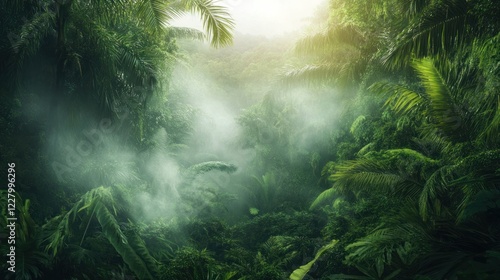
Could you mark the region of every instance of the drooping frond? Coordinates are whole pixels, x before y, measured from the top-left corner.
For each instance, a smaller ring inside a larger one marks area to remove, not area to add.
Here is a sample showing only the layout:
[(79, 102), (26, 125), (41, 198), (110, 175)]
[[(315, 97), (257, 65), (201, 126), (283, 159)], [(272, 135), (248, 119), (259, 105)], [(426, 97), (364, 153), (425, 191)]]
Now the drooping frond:
[(332, 201), (336, 194), (336, 189), (332, 188), (329, 188), (316, 197), (316, 198), (312, 203), (310, 207), (310, 210), (316, 209), (319, 205), (323, 204), (328, 201)]
[(400, 262), (404, 264), (411, 264), (420, 253), (424, 252), (430, 238), (429, 232), (432, 228), (432, 224), (424, 221), (419, 217), (418, 210), (413, 203), (408, 203), (397, 215), (384, 217), (384, 222), (370, 234), (347, 246), (346, 248), (350, 253), (347, 258), (347, 261), (353, 263), (363, 263), (390, 264), (393, 262)]
[(447, 0), (443, 1), (433, 1), (433, 4), (423, 11), (421, 15), (415, 18), (413, 22), (397, 36), (389, 50), (383, 58), (384, 64), (394, 67), (405, 65), (409, 63), (409, 59), (413, 53), (417, 58), (448, 52), (465, 39), (468, 26), (466, 23), (468, 19), (468, 1), (464, 0)]
[(144, 241), (135, 231), (131, 231), (129, 234), (128, 239), (129, 243), (132, 248), (136, 253), (143, 261), (147, 268), (151, 273), (153, 275), (157, 275), (158, 273), (158, 262), (150, 253)]
[(391, 191), (394, 186), (403, 182), (405, 177), (396, 170), (387, 167), (375, 160), (370, 160), (362, 159), (360, 160), (349, 161), (337, 166), (337, 171), (330, 177), (334, 182), (334, 188), (338, 188), (339, 191), (367, 189), (372, 187), (382, 189), (386, 191)]
[(119, 254), (131, 270), (141, 279), (155, 279), (142, 258), (138, 256), (137, 252), (132, 248), (127, 238), (120, 229), (120, 226), (113, 215), (103, 203), (99, 202), (96, 206), (95, 215), (101, 226), (104, 235)]
[[(155, 30), (161, 28), (168, 27), (171, 19), (181, 16), (187, 12), (199, 14), (201, 18), (205, 31), (210, 39), (212, 46), (217, 47), (223, 47), (232, 44), (232, 31), (234, 27), (234, 22), (230, 15), (225, 7), (218, 5), (213, 0), (182, 0), (173, 2), (157, 0), (140, 0), (138, 7), (139, 16), (150, 30)], [(192, 35), (196, 34), (193, 32), (188, 32)], [(188, 33), (184, 32), (185, 36)]]
[(443, 210), (443, 201), (453, 193), (458, 194), (461, 198), (460, 202), (456, 207), (458, 212), (457, 217), (458, 222), (465, 219), (464, 212), (467, 206), (474, 201), (474, 197), (481, 191), (487, 189), (494, 189), (496, 185), (500, 183), (500, 175), (496, 174), (496, 170), (499, 166), (500, 158), (500, 154), (499, 150), (490, 150), (461, 159), (456, 164), (443, 166), (437, 170), (427, 179), (419, 200), (420, 212), (424, 220), (432, 214), (440, 215)]
[(388, 106), (392, 108), (396, 113), (407, 114), (416, 110), (421, 107), (425, 105), (427, 101), (425, 96), (403, 86), (386, 82), (378, 82), (370, 86), (369, 90), (381, 94), (392, 94), (386, 101), (384, 106)]
[(487, 126), (482, 132), (480, 135), (480, 139), (482, 139), (487, 143), (491, 144), (498, 143), (500, 134), (500, 98), (499, 96), (497, 103), (497, 107), (495, 113), (493, 117)]
[(168, 25), (172, 17), (181, 15), (182, 12), (175, 8), (173, 8), (169, 1), (157, 0), (142, 0), (138, 2), (138, 15), (144, 23), (147, 28), (151, 30), (156, 30)]
[(20, 31), (19, 34), (9, 33), (9, 40), (11, 44), (12, 50), (15, 53), (17, 65), (22, 65), (24, 60), (34, 55), (38, 50), (44, 38), (50, 34), (53, 30), (55, 15), (52, 11), (37, 12), (31, 20), (25, 22)]
[(441, 207), (440, 196), (445, 193), (449, 184), (451, 169), (451, 166), (445, 166), (440, 168), (436, 171), (427, 179), (423, 189), (420, 195), (419, 202), (420, 215), (426, 220), (431, 214), (435, 214), (439, 215), (441, 211)]
[(407, 18), (411, 18), (421, 13), (429, 4), (433, 0), (404, 0), (403, 2), (402, 0), (405, 10)]
[(436, 127), (448, 137), (458, 137), (460, 125), (463, 125), (462, 114), (456, 105), (451, 93), (443, 77), (434, 64), (432, 59), (428, 58), (415, 61), (413, 65), (418, 74), (425, 89), (425, 93), (428, 100), (429, 110), (430, 115), (433, 117)]
[[(95, 217), (101, 227), (103, 236), (107, 239), (131, 270), (141, 279), (155, 279), (154, 275), (155, 271), (152, 266), (150, 257), (139, 244), (136, 244), (138, 251), (134, 250), (127, 237), (122, 231), (116, 217), (118, 213), (117, 204), (115, 201), (111, 188), (99, 187), (88, 192), (78, 201), (74, 205), (66, 214), (55, 218), (44, 226), (46, 232), (51, 232), (46, 239), (48, 243), (46, 247), (46, 251), (52, 251), (54, 257), (67, 244), (70, 242), (69, 238), (73, 235), (72, 228), (73, 224), (77, 221), (77, 216), (88, 224)], [(82, 242), (85, 237), (88, 227), (83, 233)]]
[(290, 280), (302, 280), (307, 274), (314, 264), (321, 256), (324, 253), (328, 250), (332, 249), (338, 242), (338, 240), (333, 240), (330, 243), (320, 248), (316, 254), (314, 259), (312, 260), (308, 263), (304, 265), (293, 271), (293, 272), (290, 276)]
[(225, 7), (216, 4), (211, 0), (183, 0), (183, 1), (187, 10), (191, 12), (198, 13), (201, 17), (204, 29), (207, 33), (207, 37), (210, 38), (211, 45), (215, 47), (222, 47), (230, 45), (232, 42), (232, 31), (234, 27), (234, 22), (230, 15), (227, 11)]
[(437, 165), (437, 161), (425, 156), (419, 152), (409, 149), (394, 149), (381, 152), (370, 152), (361, 158), (356, 160), (348, 161), (335, 166), (334, 171), (330, 178), (334, 183), (333, 187), (341, 191), (352, 191), (367, 190), (373, 188), (386, 192), (394, 192), (401, 195), (415, 196), (419, 193), (427, 175)]
[(155, 64), (155, 59), (160, 59), (154, 57), (145, 50), (146, 48), (140, 44), (135, 43), (133, 37), (127, 36), (118, 36), (119, 48), (118, 52), (119, 60), (119, 65), (120, 72), (123, 72), (131, 82), (141, 85), (149, 86), (151, 78), (159, 76), (160, 73), (158, 68)]

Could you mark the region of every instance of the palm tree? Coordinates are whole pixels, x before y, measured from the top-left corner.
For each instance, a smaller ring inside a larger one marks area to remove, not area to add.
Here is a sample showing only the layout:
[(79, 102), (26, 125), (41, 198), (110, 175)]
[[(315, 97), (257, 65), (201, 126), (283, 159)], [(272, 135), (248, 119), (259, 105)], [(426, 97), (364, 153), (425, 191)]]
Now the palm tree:
[[(148, 88), (156, 84), (165, 68), (165, 60), (171, 60), (175, 51), (172, 39), (181, 36), (188, 36), (198, 38), (205, 37), (202, 33), (187, 28), (175, 28), (168, 25), (172, 18), (188, 12), (200, 13), (204, 27), (214, 47), (229, 45), (232, 39), (231, 30), (234, 24), (227, 11), (210, 0), (185, 0), (172, 2), (152, 0), (130, 1), (94, 1), (62, 0), (53, 2), (45, 1), (38, 1), (29, 16), (22, 25), (10, 47), (10, 60), (18, 69), (36, 54), (42, 52), (52, 53), (54, 62), (53, 103), (68, 93), (68, 83), (90, 85), (102, 103), (110, 105), (115, 97), (128, 88), (140, 87)], [(29, 5), (23, 1), (17, 4), (25, 7)], [(82, 94), (87, 94), (88, 88), (84, 88)]]

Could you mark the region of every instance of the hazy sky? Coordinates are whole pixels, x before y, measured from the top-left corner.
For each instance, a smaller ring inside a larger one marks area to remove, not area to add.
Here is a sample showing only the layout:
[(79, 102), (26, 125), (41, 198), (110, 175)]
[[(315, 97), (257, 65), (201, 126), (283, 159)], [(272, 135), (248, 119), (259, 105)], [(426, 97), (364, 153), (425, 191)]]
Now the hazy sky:
[[(228, 7), (228, 9), (236, 23), (235, 31), (241, 33), (246, 34), (272, 36), (281, 34), (297, 30), (306, 25), (308, 19), (313, 16), (319, 4), (326, 0), (223, 0), (218, 3)], [(175, 26), (182, 26), (193, 27), (201, 29), (201, 23), (198, 16), (184, 16), (171, 23)]]

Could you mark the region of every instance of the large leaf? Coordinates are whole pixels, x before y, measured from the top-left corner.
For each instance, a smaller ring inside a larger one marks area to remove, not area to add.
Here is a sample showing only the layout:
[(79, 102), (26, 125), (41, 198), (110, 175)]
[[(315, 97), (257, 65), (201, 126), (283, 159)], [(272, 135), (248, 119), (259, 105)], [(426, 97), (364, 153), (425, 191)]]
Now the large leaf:
[(314, 264), (321, 256), (324, 253), (328, 250), (333, 248), (338, 242), (338, 240), (331, 240), (333, 241), (319, 249), (315, 256), (315, 258), (306, 264), (293, 271), (293, 272), (290, 276), (290, 280), (302, 280), (306, 275)]
[(310, 207), (310, 210), (316, 209), (318, 206), (326, 202), (331, 200), (335, 197), (336, 193), (336, 191), (333, 187), (322, 192), (313, 202)]

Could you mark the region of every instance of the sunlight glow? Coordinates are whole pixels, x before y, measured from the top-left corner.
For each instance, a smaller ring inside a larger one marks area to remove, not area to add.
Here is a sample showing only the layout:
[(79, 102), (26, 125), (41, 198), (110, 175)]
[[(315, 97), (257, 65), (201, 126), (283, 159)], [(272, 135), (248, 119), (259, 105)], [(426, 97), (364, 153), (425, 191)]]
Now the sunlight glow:
[[(317, 9), (320, 3), (326, 0), (310, 0), (306, 1), (302, 0), (225, 0), (218, 3), (227, 7), (229, 11), (236, 23), (235, 32), (243, 34), (262, 35), (269, 37), (281, 35), (298, 30), (306, 25)], [(192, 28), (202, 29), (201, 23), (197, 15), (186, 15), (182, 17), (174, 20), (171, 24), (174, 26), (193, 27)]]

